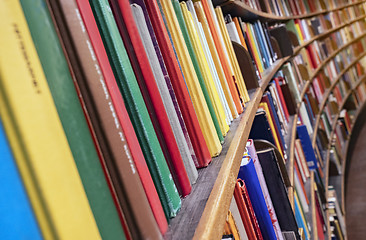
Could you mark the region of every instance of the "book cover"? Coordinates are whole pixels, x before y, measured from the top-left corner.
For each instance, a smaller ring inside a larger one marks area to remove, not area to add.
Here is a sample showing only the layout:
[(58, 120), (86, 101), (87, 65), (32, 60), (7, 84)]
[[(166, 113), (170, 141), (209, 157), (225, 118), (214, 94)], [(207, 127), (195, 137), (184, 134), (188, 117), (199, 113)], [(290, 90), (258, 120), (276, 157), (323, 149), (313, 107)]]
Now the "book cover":
[[(167, 24), (172, 36), (173, 41), (177, 51), (178, 58), (180, 61), (193, 104), (194, 105), (199, 122), (201, 128), (206, 142), (210, 152), (211, 156), (217, 156), (221, 152), (222, 148), (219, 138), (217, 134), (219, 132), (215, 130), (215, 126), (208, 108), (204, 95), (200, 86), (199, 80), (190, 56), (186, 43), (185, 39), (181, 31), (183, 29), (179, 24), (184, 22), (178, 20), (175, 14), (172, 2), (169, 0), (161, 0), (160, 2), (162, 6), (163, 11), (167, 18)], [(178, 4), (177, 10), (180, 9)]]
[(105, 50), (90, 4), (81, 0), (77, 0), (78, 7), (86, 29), (90, 37), (90, 40), (95, 52), (96, 57), (100, 65), (100, 69), (104, 76), (106, 88), (107, 88), (113, 105), (115, 110), (116, 116), (123, 131), (133, 159), (138, 172), (147, 197), (155, 218), (162, 233), (166, 232), (168, 226), (161, 203), (148, 168), (142, 151), (132, 124), (127, 112), (122, 96), (120, 92)]
[(252, 205), (259, 224), (260, 229), (264, 239), (277, 239), (267, 207), (262, 193), (257, 174), (256, 173), (253, 161), (251, 158), (245, 158), (245, 156), (242, 160), (241, 165), (238, 176), (238, 178), (243, 179), (247, 188)]
[(110, 4), (119, 33), (122, 39), (138, 84), (146, 106), (163, 154), (179, 193), (183, 196), (190, 194), (191, 186), (186, 172), (184, 166), (182, 158), (179, 151), (177, 143), (175, 138), (166, 112), (159, 92), (154, 76), (150, 66), (149, 61), (134, 19), (131, 8), (128, 1), (123, 0), (119, 1), (115, 0), (110, 0)]
[(190, 0), (186, 2), (187, 6), (188, 9), (192, 17), (193, 22), (195, 27), (197, 30), (198, 36), (202, 44), (205, 57), (206, 57), (209, 69), (213, 78), (221, 103), (223, 106), (225, 112), (227, 125), (231, 125), (230, 124), (233, 119), (233, 117), (230, 111), (229, 103), (226, 99), (223, 86), (221, 84), (218, 72), (214, 63), (213, 54), (210, 50), (209, 44), (208, 42), (208, 38), (210, 38), (209, 40), (212, 41), (212, 37), (210, 33), (208, 37), (206, 37), (202, 24), (199, 21), (193, 2)]
[(215, 45), (215, 41), (214, 40), (213, 35), (208, 24), (208, 21), (204, 12), (203, 7), (201, 2), (195, 2), (194, 5), (198, 20), (202, 27), (205, 36), (208, 43), (209, 51), (211, 52), (214, 64), (216, 68), (219, 79), (225, 95), (226, 100), (228, 104), (230, 111), (231, 114), (234, 119), (238, 117), (238, 113), (235, 106), (234, 99), (233, 95), (231, 94), (227, 79), (226, 78), (226, 73), (220, 59), (218, 50)]
[(270, 142), (275, 145), (275, 143), (273, 135), (269, 124), (267, 118), (266, 113), (263, 109), (259, 111), (258, 110), (254, 118), (254, 119), (249, 136), (250, 139), (261, 139), (266, 140)]
[(298, 126), (297, 127), (297, 134), (299, 139), (300, 139), (303, 150), (309, 169), (313, 170), (317, 168), (317, 161), (315, 155), (308, 132), (306, 126), (302, 125)]
[(198, 119), (195, 113), (194, 107), (188, 92), (179, 64), (175, 55), (173, 47), (170, 41), (169, 36), (164, 24), (163, 18), (160, 12), (157, 2), (153, 1), (146, 1), (145, 3), (153, 28), (154, 28), (157, 40), (160, 46), (165, 46), (161, 48), (161, 52), (166, 65), (167, 69), (169, 75), (184, 119), (198, 162), (197, 167), (206, 167), (211, 161), (211, 156), (201, 128), (200, 128)]
[(59, 118), (58, 114), (27, 25), (20, 2), (16, 1), (7, 2), (1, 1), (0, 6), (0, 27), (1, 31), (0, 48), (1, 53), (0, 60), (1, 77), (0, 82), (0, 114), (11, 148), (30, 200), (33, 209), (44, 238), (62, 238), (66, 239), (77, 238), (84, 238), (97, 239), (101, 238), (75, 163)]
[(100, 162), (97, 150), (100, 146), (95, 146), (88, 125), (88, 123), (84, 115), (83, 106), (79, 100), (78, 93), (76, 89), (61, 46), (51, 18), (48, 9), (43, 0), (39, 0), (27, 1), (21, 0), (22, 8), (28, 23), (29, 29), (44, 71), (52, 96), (67, 138), (87, 196), (102, 238), (109, 239), (122, 237), (124, 234), (119, 214), (120, 208), (115, 206), (113, 197), (108, 186), (112, 181), (103, 173), (103, 160)]
[(222, 35), (214, 11), (211, 11), (210, 2), (207, 0), (202, 0), (201, 2), (203, 10), (205, 15), (217, 50), (220, 60), (222, 66), (225, 74), (226, 80), (228, 84), (236, 109), (239, 114), (243, 112), (243, 108), (240, 102), (238, 91), (236, 90), (233, 71), (228, 58), (227, 53), (226, 47), (224, 44)]
[(189, 150), (187, 142), (185, 138), (177, 115), (174, 106), (170, 93), (165, 80), (164, 75), (160, 67), (159, 60), (157, 55), (146, 23), (144, 14), (142, 8), (136, 4), (132, 4), (131, 7), (137, 26), (147, 54), (154, 76), (156, 82), (164, 105), (176, 140), (178, 145), (179, 150), (186, 170), (191, 183), (195, 182), (198, 176), (198, 174)]
[(162, 151), (141, 93), (125, 48), (112, 13), (106, 0), (96, 0), (90, 2), (98, 27), (100, 31), (105, 48), (120, 91), (122, 95), (133, 126), (135, 130), (146, 161), (164, 210), (167, 219), (176, 215), (180, 208), (181, 202), (176, 188)]
[(205, 55), (203, 51), (203, 44), (198, 36), (198, 29), (196, 29), (193, 20), (192, 14), (188, 10), (186, 3), (182, 2), (180, 5), (185, 23), (186, 23), (187, 28), (194, 52), (197, 58), (198, 64), (200, 70), (210, 99), (215, 113), (217, 117), (218, 123), (221, 130), (222, 135), (225, 137), (229, 129), (229, 127), (226, 121), (224, 109), (219, 97), (219, 95), (214, 82), (213, 77), (209, 69), (208, 60)]
[(1, 157), (0, 166), (0, 193), (2, 197), (0, 199), (0, 237), (5, 240), (20, 239), (33, 239), (37, 240), (43, 239), (34, 213), (25, 188), (24, 186), (9, 144), (4, 129), (0, 120), (0, 153)]

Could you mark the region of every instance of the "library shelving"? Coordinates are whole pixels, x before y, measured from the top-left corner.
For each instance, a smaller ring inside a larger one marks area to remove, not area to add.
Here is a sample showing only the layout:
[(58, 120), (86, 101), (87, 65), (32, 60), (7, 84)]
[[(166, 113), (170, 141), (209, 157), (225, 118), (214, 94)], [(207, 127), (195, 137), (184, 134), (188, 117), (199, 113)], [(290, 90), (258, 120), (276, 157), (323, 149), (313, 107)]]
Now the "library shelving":
[[(229, 207), (242, 155), (259, 102), (264, 91), (270, 81), (286, 62), (290, 62), (304, 49), (316, 41), (320, 41), (337, 32), (357, 22), (365, 20), (366, 15), (364, 14), (352, 19), (348, 19), (337, 26), (330, 27), (323, 32), (294, 46), (292, 55), (278, 60), (268, 69), (263, 73), (260, 88), (250, 91), (250, 101), (246, 106), (244, 113), (234, 123), (225, 141), (223, 153), (214, 161), (212, 166), (200, 170), (197, 185), (193, 187), (193, 192), (182, 202), (182, 211), (176, 218), (171, 221), (168, 232), (165, 236), (166, 239), (180, 238), (185, 239), (220, 239), (226, 217), (226, 213)], [(284, 23), (294, 19), (306, 19), (362, 4), (366, 1), (357, 1), (327, 8), (314, 12), (306, 14), (287, 16), (280, 16), (256, 10), (241, 1), (230, 0), (228, 1), (213, 1), (214, 5), (219, 5), (225, 14), (240, 17), (245, 21), (253, 21), (258, 20), (272, 24)], [(341, 52), (349, 49), (354, 44), (365, 38), (366, 34), (363, 32), (340, 45), (326, 56), (316, 68), (306, 71), (306, 78), (301, 88), (300, 99), (303, 100), (313, 81)], [(320, 104), (319, 113), (314, 121), (314, 132), (312, 136), (312, 143), (314, 148), (318, 148), (316, 144), (317, 133), (321, 114), (327, 103), (327, 99), (337, 85), (342, 80), (342, 76), (358, 63), (365, 57), (366, 53), (362, 52), (353, 57), (350, 63), (342, 69), (332, 81), (323, 96), (323, 100)], [(292, 185), (288, 189), (288, 193), (291, 204), (293, 205), (294, 177), (294, 157), (297, 119), (301, 113), (297, 113), (291, 117), (289, 132), (284, 139), (288, 147), (286, 166)], [(329, 181), (329, 163), (331, 140), (327, 149), (318, 153), (326, 157), (322, 168), (325, 174), (323, 178), (326, 197), (329, 183), (335, 184), (337, 194), (341, 197), (339, 201), (344, 208), (343, 172), (346, 164), (342, 165), (342, 173), (336, 181)], [(316, 239), (317, 232), (315, 206), (314, 174), (310, 173), (310, 181), (306, 182), (305, 189), (310, 199), (310, 211), (305, 215), (312, 230), (312, 239)], [(332, 122), (330, 140), (333, 137), (337, 120), (349, 97), (354, 95), (357, 87), (365, 83), (366, 77), (361, 75), (344, 97), (343, 102), (339, 104), (339, 110)], [(327, 238), (331, 237), (329, 220), (327, 222), (327, 230), (324, 234)], [(344, 147), (341, 158), (345, 160), (347, 147)], [(296, 106), (299, 112), (300, 103)], [(354, 115), (355, 120), (358, 114)], [(346, 144), (348, 146), (349, 138)]]

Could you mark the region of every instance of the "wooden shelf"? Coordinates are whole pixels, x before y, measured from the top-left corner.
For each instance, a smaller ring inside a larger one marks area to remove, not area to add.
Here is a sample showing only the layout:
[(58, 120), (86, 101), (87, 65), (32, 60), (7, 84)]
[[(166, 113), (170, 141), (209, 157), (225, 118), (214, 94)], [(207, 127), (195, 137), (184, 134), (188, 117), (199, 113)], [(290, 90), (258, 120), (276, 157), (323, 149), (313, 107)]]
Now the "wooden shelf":
[[(288, 59), (288, 57), (279, 60), (263, 73), (260, 87), (249, 91), (250, 100), (246, 105), (244, 112), (236, 119), (231, 123), (230, 130), (225, 138), (222, 153), (217, 157), (213, 159), (211, 164), (207, 167), (199, 170), (199, 176), (196, 183), (192, 188), (192, 192), (186, 198), (182, 200), (182, 205), (180, 213), (176, 217), (171, 220), (168, 231), (163, 238), (168, 239), (219, 239), (223, 232), (226, 215), (233, 195), (234, 185), (236, 180), (244, 150), (255, 115), (264, 91), (273, 76)], [(208, 227), (206, 226), (217, 226), (215, 227)]]
[(299, 19), (310, 18), (322, 14), (343, 9), (349, 7), (363, 3), (365, 1), (360, 1), (352, 3), (339, 7), (332, 9), (319, 11), (307, 14), (302, 15), (286, 16), (279, 16), (272, 14), (256, 10), (247, 5), (243, 2), (238, 0), (229, 0), (224, 2), (221, 0), (216, 0), (218, 1), (213, 1), (215, 5), (220, 5), (224, 14), (230, 14), (234, 17), (236, 16), (245, 18), (245, 20), (252, 21), (259, 20), (269, 22), (283, 22), (294, 19)]
[[(341, 71), (333, 82), (331, 86), (327, 89), (327, 91), (323, 96), (323, 100), (320, 105), (319, 110), (320, 113), (322, 112), (324, 108), (330, 94), (334, 88), (341, 78), (341, 76), (345, 73), (353, 66), (362, 58), (366, 56), (366, 52), (364, 52), (355, 59), (345, 68)], [(317, 130), (319, 125), (320, 119), (321, 114), (318, 114), (316, 117), (316, 121), (314, 127), (313, 139), (312, 142), (313, 146), (315, 146), (316, 140)]]

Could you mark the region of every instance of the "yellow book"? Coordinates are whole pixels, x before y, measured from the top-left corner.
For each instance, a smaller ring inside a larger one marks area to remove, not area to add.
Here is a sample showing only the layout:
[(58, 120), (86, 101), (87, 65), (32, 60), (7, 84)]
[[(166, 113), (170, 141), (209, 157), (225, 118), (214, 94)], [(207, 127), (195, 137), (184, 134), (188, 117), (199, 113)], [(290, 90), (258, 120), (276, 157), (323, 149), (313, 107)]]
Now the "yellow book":
[(38, 221), (40, 228), (45, 239), (101, 239), (100, 235), (86, 196), (74, 161), (43, 72), (24, 17), (20, 3), (16, 1), (0, 1), (0, 114), (14, 155), (31, 203)]
[(185, 2), (180, 3), (185, 23), (186, 22), (187, 27), (190, 38), (193, 45), (194, 51), (197, 57), (199, 66), (209, 94), (215, 112), (223, 135), (225, 136), (229, 129), (226, 119), (225, 112), (220, 100), (213, 78), (209, 68), (207, 60), (204, 54), (202, 45), (195, 28), (191, 14), (188, 10), (187, 6)]
[(275, 144), (281, 154), (282, 158), (283, 157), (283, 153), (281, 148), (277, 134), (275, 130), (275, 127), (273, 122), (271, 116), (267, 103), (263, 102), (262, 101), (259, 105), (259, 109), (260, 108), (266, 112), (267, 119), (270, 126), (271, 131), (275, 142)]
[(227, 101), (229, 106), (229, 108), (233, 118), (237, 118), (238, 117), (238, 113), (235, 106), (225, 75), (224, 70), (221, 64), (219, 56), (208, 24), (201, 2), (195, 2), (194, 5), (197, 14), (198, 20), (202, 25), (203, 30), (208, 43), (208, 44), (217, 72), (219, 78)]
[(299, 25), (297, 22), (295, 25), (295, 28), (299, 37), (300, 37), (300, 44), (304, 42), (304, 38)]
[(186, 82), (198, 119), (201, 128), (207, 145), (209, 149), (211, 156), (217, 156), (221, 152), (222, 148), (218, 137), (211, 117), (201, 89), (199, 83), (197, 76), (195, 72), (194, 67), (189, 55), (188, 50), (186, 45), (182, 34), (180, 30), (178, 21), (175, 14), (172, 4), (170, 0), (161, 0), (161, 5), (167, 21), (167, 25), (172, 37), (173, 43), (175, 47), (178, 57)]
[(254, 41), (255, 41), (253, 37), (253, 33), (251, 29), (250, 23), (245, 23), (246, 29), (248, 36), (250, 44), (252, 48), (255, 60), (255, 61), (257, 64), (259, 72), (262, 73), (264, 70), (263, 64), (259, 55), (259, 48), (258, 50), (257, 46)]
[(226, 46), (228, 53), (230, 61), (231, 61), (234, 73), (236, 85), (237, 85), (241, 98), (243, 102), (247, 102), (250, 100), (245, 84), (239, 65), (228, 33), (222, 11), (220, 7), (216, 7), (215, 10), (216, 15), (219, 23), (219, 26), (221, 30), (224, 42)]

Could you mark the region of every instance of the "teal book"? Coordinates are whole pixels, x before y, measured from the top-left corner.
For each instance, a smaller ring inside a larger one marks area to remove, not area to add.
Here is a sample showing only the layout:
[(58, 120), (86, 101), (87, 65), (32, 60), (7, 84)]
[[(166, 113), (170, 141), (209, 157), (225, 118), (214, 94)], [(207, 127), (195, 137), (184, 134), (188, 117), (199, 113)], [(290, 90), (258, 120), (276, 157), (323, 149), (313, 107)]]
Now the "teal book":
[(125, 237), (121, 222), (102, 168), (82, 107), (61, 46), (48, 9), (44, 0), (20, 0), (28, 25), (50, 89), (64, 130), (73, 156), (76, 164), (86, 193), (95, 219), (102, 238), (105, 239), (124, 239)]
[(177, 190), (161, 149), (148, 112), (130, 62), (124, 45), (119, 32), (109, 4), (107, 0), (91, 0), (90, 3), (107, 52), (108, 57), (118, 85), (124, 100), (142, 150), (161, 202), (167, 219), (176, 216), (181, 206), (181, 201)]
[(212, 119), (218, 136), (221, 143), (222, 143), (224, 139), (219, 124), (217, 117), (215, 112), (210, 98), (208, 92), (207, 88), (204, 81), (203, 76), (199, 67), (199, 63), (189, 36), (188, 30), (184, 20), (180, 5), (178, 0), (172, 0), (172, 4), (174, 8), (175, 13), (179, 23), (181, 31), (183, 35), (185, 42), (195, 70), (197, 76), (205, 99)]

